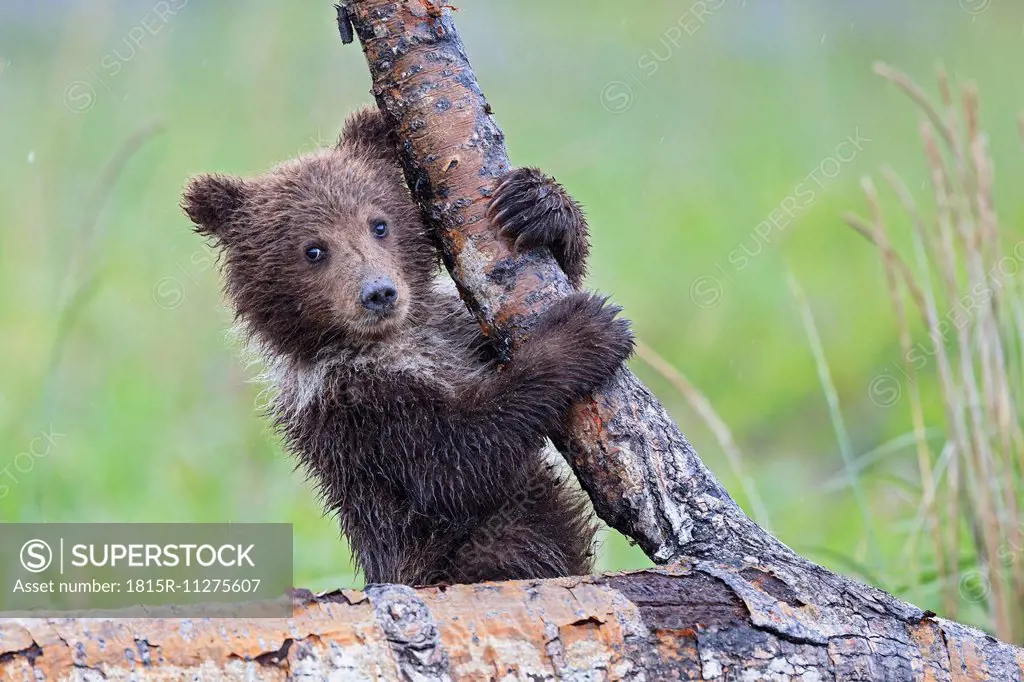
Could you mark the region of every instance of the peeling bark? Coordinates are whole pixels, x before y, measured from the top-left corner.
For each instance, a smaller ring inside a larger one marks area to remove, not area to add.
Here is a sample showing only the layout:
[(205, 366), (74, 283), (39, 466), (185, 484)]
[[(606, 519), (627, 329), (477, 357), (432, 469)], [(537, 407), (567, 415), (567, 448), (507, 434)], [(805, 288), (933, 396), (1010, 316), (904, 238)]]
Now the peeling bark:
[(150, 680), (417, 680), (725, 680), (1020, 680), (1024, 672), (1024, 653), (974, 630), (931, 616), (907, 623), (873, 611), (807, 629), (820, 607), (793, 599), (779, 602), (774, 577), (757, 569), (738, 569), (698, 561), (692, 565), (604, 576), (415, 589), (402, 586), (378, 586), (298, 599), (291, 619), (240, 620), (216, 619), (29, 619), (0, 621), (0, 678), (7, 680), (69, 679)]

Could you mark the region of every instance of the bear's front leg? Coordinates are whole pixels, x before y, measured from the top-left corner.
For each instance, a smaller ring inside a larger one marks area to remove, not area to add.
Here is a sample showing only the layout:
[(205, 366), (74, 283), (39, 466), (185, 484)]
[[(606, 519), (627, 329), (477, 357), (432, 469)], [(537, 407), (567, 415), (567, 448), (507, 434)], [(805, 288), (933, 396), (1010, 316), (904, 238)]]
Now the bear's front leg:
[(487, 374), (465, 392), (458, 401), (459, 409), (452, 411), (464, 421), (463, 428), (475, 428), (507, 436), (518, 435), (539, 448), (541, 437), (558, 433), (571, 406), (605, 384), (633, 352), (633, 339), (627, 320), (617, 317), (619, 309), (597, 295), (575, 293), (558, 301), (542, 314), (509, 363), (496, 372)]
[(589, 251), (588, 229), (582, 209), (561, 185), (535, 168), (521, 168), (510, 171), (501, 179), (488, 207), (488, 216), (498, 228), (501, 234), (514, 240), (514, 249), (547, 246), (575, 289), (579, 289), (586, 272), (586, 261)]

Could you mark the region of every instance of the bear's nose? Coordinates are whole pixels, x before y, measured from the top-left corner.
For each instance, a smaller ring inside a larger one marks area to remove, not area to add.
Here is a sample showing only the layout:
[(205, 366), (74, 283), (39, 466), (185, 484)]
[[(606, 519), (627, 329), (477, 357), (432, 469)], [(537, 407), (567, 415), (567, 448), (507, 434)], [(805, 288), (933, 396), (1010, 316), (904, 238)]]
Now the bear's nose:
[(378, 277), (364, 282), (361, 289), (360, 298), (362, 305), (367, 309), (376, 313), (382, 313), (390, 311), (394, 306), (398, 298), (398, 292), (393, 282), (388, 277)]

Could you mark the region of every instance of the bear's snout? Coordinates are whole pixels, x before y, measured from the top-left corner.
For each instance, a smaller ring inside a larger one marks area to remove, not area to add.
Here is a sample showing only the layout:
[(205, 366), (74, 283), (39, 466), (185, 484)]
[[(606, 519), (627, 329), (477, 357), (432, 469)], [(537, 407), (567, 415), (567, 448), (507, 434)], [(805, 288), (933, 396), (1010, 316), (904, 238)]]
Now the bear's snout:
[(360, 293), (360, 302), (366, 309), (379, 314), (389, 313), (393, 310), (398, 299), (398, 291), (393, 281), (384, 275), (363, 281)]

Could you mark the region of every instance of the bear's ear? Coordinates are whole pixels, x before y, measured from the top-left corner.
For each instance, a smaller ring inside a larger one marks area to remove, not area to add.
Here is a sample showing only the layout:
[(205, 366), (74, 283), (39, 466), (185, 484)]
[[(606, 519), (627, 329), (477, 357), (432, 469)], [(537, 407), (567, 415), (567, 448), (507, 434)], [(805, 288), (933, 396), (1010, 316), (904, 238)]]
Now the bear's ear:
[(183, 209), (196, 226), (196, 232), (203, 235), (217, 235), (221, 229), (243, 205), (246, 199), (247, 191), (246, 183), (243, 179), (231, 176), (212, 174), (205, 174), (191, 178), (182, 198), (181, 205)]
[(351, 114), (345, 122), (337, 147), (353, 153), (397, 163), (398, 158), (393, 125), (385, 115), (375, 107), (364, 107)]

